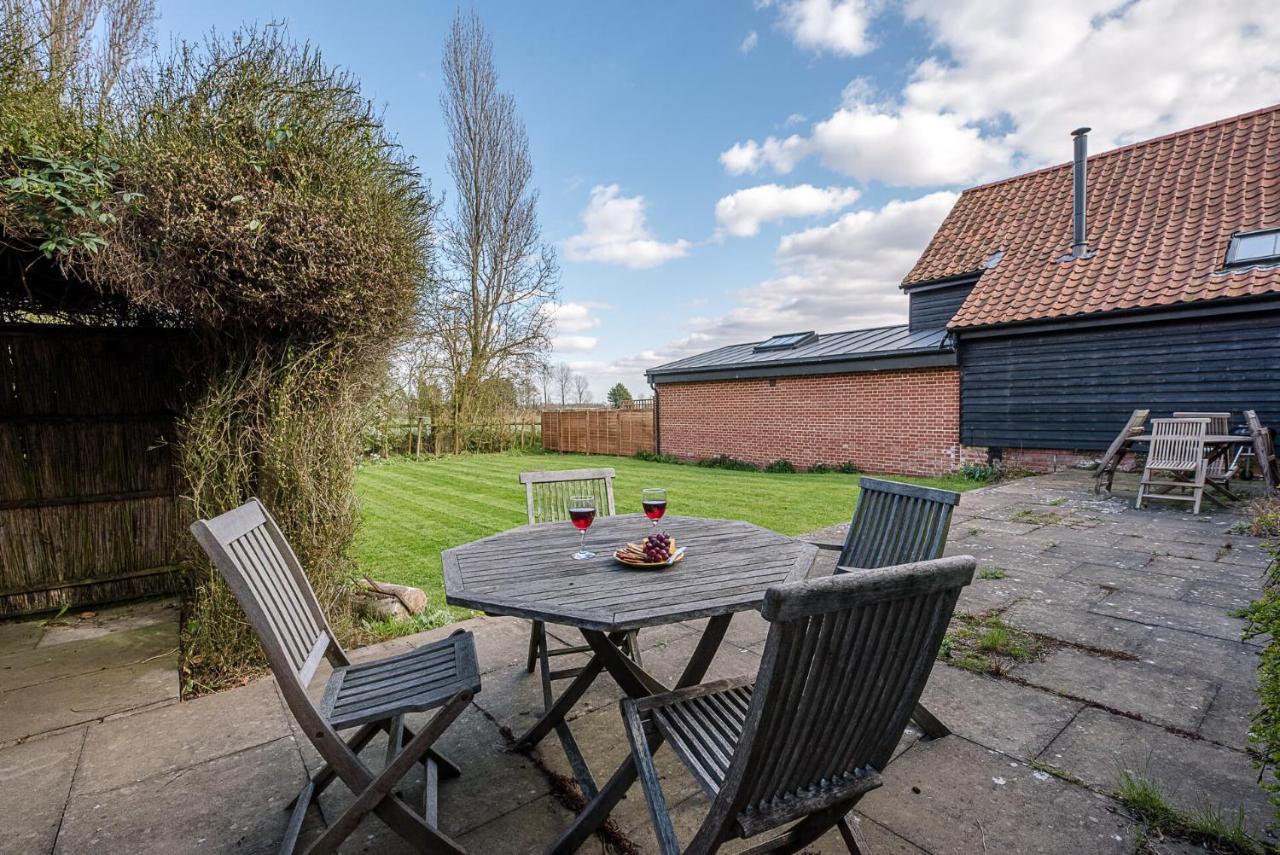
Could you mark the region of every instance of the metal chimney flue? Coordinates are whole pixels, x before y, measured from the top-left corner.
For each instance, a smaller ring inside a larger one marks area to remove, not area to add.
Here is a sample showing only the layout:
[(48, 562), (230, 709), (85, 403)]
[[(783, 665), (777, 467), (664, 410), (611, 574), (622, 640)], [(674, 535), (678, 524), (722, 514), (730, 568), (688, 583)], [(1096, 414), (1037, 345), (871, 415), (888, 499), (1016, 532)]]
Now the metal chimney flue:
[(1092, 128), (1082, 127), (1072, 131), (1074, 144), (1073, 173), (1073, 238), (1070, 256), (1063, 260), (1090, 257), (1087, 245), (1086, 203), (1087, 197), (1087, 135)]

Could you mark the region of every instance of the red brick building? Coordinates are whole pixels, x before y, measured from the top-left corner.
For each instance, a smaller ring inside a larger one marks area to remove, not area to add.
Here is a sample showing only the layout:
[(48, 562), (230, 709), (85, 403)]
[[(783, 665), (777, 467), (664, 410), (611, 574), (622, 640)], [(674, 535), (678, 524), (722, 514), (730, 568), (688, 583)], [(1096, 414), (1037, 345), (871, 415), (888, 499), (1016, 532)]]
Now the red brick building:
[(999, 460), (1045, 471), (1098, 455), (1136, 407), (1164, 416), (1174, 411), (1258, 411), (1264, 422), (1280, 423), (1280, 105), (1085, 158), (1083, 129), (1076, 136), (1075, 161), (965, 191), (901, 286), (909, 298), (909, 322), (904, 326), (828, 334), (790, 333), (762, 342), (728, 346), (649, 370), (657, 401), (657, 446), (661, 452), (694, 459), (724, 454), (762, 465), (784, 457), (800, 467), (851, 462), (863, 470), (920, 474), (946, 472), (961, 462)]

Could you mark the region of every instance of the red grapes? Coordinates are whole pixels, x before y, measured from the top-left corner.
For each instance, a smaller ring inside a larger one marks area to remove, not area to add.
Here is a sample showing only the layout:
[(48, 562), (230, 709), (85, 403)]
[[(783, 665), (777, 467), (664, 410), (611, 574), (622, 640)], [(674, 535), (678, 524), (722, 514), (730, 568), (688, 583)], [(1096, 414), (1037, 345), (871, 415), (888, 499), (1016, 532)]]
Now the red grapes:
[(657, 533), (649, 535), (644, 542), (644, 552), (646, 559), (651, 562), (658, 562), (667, 561), (671, 556), (671, 547), (672, 541), (669, 535)]

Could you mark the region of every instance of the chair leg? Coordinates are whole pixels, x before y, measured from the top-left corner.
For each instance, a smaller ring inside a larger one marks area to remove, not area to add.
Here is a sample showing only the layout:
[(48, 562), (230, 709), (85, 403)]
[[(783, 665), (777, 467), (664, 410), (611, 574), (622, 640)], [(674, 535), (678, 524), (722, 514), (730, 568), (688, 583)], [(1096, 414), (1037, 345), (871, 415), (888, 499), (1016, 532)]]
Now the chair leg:
[(633, 759), (636, 765), (660, 851), (664, 855), (680, 855), (681, 850), (670, 817), (668, 808), (640, 717), (633, 701), (625, 700), (621, 702), (622, 716)]
[(526, 668), (528, 673), (533, 673), (537, 664), (539, 657), (541, 645), (545, 644), (545, 624), (541, 621), (532, 621), (531, 624), (529, 645)]
[[(353, 753), (358, 755), (372, 738), (384, 728), (384, 722), (365, 724), (347, 742), (348, 747)], [(336, 772), (327, 762), (310, 780), (308, 785), (314, 789), (309, 795), (310, 800), (318, 799), (336, 777)], [(303, 789), (284, 809), (292, 810), (307, 790), (305, 785)]]
[[(309, 854), (333, 853), (358, 826), (365, 816), (372, 811), (382, 816), (390, 808), (397, 806), (402, 809), (408, 807), (392, 793), (394, 787), (421, 758), (468, 705), (472, 696), (468, 690), (457, 694), (438, 711), (427, 724), (379, 774), (371, 779), (346, 809), (307, 850)], [(455, 855), (466, 855), (461, 847), (429, 824), (424, 816), (410, 812), (413, 822), (406, 827), (396, 829), (412, 846), (424, 853), (451, 853)], [(394, 810), (384, 818), (395, 817), (399, 810)]]
[(847, 815), (838, 820), (837, 826), (848, 850), (853, 855), (871, 855), (871, 848), (857, 823), (850, 824)]

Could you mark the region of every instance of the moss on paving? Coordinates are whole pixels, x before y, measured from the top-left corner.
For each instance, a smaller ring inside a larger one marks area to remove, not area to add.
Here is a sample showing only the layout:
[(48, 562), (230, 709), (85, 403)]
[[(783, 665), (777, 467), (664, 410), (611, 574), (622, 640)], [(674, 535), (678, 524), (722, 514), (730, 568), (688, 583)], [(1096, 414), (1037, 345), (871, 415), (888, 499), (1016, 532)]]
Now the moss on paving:
[[(792, 536), (849, 520), (853, 512), (859, 476), (852, 474), (785, 474), (733, 471), (598, 455), (504, 453), (453, 456), (419, 461), (400, 459), (362, 465), (356, 485), (362, 506), (355, 550), (360, 572), (379, 580), (418, 586), (428, 593), (431, 611), (447, 609), (458, 620), (472, 613), (444, 605), (440, 553), (446, 549), (526, 523), (524, 490), (517, 480), (518, 473), (531, 470), (609, 467), (616, 469), (615, 490), (618, 513), (640, 512), (640, 490), (656, 486), (668, 489), (671, 514), (742, 519)], [(904, 478), (899, 480), (962, 491), (981, 485), (960, 477)]]

